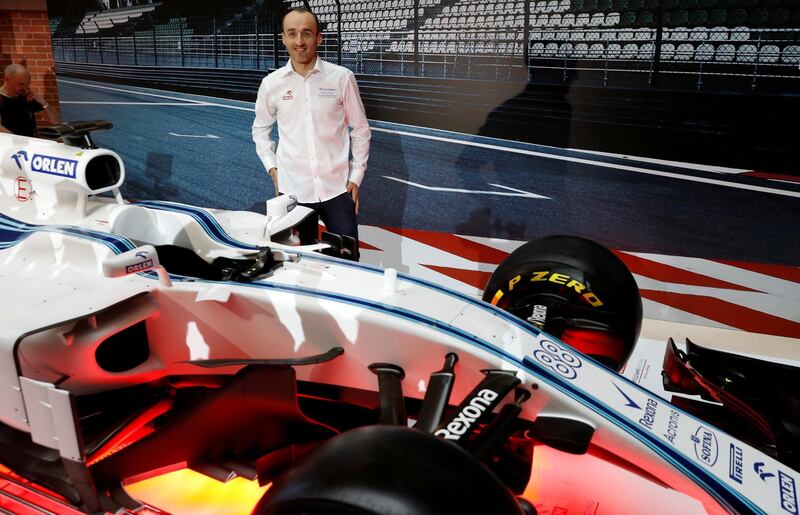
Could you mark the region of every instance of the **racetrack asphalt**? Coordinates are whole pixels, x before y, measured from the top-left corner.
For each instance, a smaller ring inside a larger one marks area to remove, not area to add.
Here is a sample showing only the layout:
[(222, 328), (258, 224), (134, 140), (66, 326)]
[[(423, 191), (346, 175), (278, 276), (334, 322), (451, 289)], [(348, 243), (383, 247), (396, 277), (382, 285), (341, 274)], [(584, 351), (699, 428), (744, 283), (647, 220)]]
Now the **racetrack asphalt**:
[[(360, 224), (519, 240), (525, 240), (556, 233), (580, 235), (626, 251), (800, 266), (800, 184), (743, 176), (717, 170), (561, 149), (376, 121), (371, 121), (373, 131), (368, 173), (361, 190)], [(264, 201), (273, 195), (271, 183), (256, 155), (249, 131), (253, 120), (252, 103), (61, 77), (58, 82), (63, 120), (107, 119), (114, 123), (113, 130), (95, 133), (95, 142), (120, 154), (127, 170), (123, 195), (129, 198), (170, 200), (207, 207), (264, 212)]]

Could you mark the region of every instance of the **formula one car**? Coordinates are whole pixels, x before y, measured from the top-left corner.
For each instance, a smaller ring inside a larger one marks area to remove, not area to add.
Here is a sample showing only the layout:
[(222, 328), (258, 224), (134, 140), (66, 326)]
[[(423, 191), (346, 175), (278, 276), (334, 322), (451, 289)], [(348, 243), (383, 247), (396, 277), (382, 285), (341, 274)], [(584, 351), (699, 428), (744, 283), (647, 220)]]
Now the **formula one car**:
[(0, 336), (0, 458), (5, 483), (0, 483), (0, 499), (10, 503), (7, 482), (35, 488), (55, 504), (48, 512), (159, 512), (125, 490), (132, 482), (184, 466), (222, 481), (238, 475), (271, 486), (253, 509), (256, 514), (513, 514), (585, 512), (600, 513), (797, 513), (797, 471), (649, 392), (618, 374), (638, 337), (642, 307), (633, 277), (613, 254), (591, 241), (568, 237), (546, 238), (520, 247), (496, 270), (482, 301), (417, 278), (354, 262), (354, 244), (332, 234), (318, 238), (316, 216), (286, 196), (267, 201), (266, 214), (213, 210), (162, 201), (125, 201), (119, 191), (126, 173), (118, 154), (91, 146), (89, 134), (103, 123), (55, 127), (50, 135), (66, 143), (0, 134), (0, 279), (3, 291)]

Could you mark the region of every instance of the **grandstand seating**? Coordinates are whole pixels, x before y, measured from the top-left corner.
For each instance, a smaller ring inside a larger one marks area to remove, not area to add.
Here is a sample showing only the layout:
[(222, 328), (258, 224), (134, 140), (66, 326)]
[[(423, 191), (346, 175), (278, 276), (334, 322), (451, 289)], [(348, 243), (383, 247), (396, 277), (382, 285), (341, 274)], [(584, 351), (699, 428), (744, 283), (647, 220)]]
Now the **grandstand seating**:
[[(668, 63), (797, 64), (800, 60), (800, 0), (531, 0), (529, 6), (529, 39), (524, 42), (525, 2), (517, 0), (418, 0), (419, 11), (414, 13), (414, 0), (341, 0), (341, 19), (334, 0), (309, 0), (325, 32), (342, 31), (342, 52), (348, 55), (374, 54), (371, 59), (403, 59), (414, 51), (414, 21), (419, 20), (419, 51), (426, 62), (466, 56), (520, 59), (527, 49), (530, 59), (630, 60), (645, 61), (654, 58), (658, 39), (660, 60)], [(51, 20), (51, 31), (56, 38), (71, 30), (80, 36), (90, 34), (185, 36), (194, 34), (243, 35), (259, 32), (254, 20), (260, 4), (254, 0), (234, 0), (212, 13), (200, 13), (190, 0), (172, 0), (168, 6), (157, 3), (87, 13), (75, 29), (59, 19)], [(301, 6), (301, 0), (285, 0), (287, 7)], [(210, 14), (217, 16), (213, 28), (207, 20)]]
[(79, 31), (83, 34), (96, 34), (103, 29), (112, 29), (120, 26), (140, 17), (145, 13), (151, 12), (161, 5), (160, 3), (152, 3), (137, 6), (97, 11), (87, 12), (79, 24)]
[[(530, 3), (529, 56), (556, 58), (648, 60), (655, 54), (656, 30), (656, 10), (660, 2), (663, 9), (660, 55), (662, 60), (680, 62), (793, 63), (798, 59), (795, 33), (783, 39), (780, 33), (767, 33), (774, 41), (752, 42), (751, 31), (770, 28), (785, 29), (793, 22), (800, 27), (800, 16), (794, 0), (592, 0), (537, 0)], [(448, 0), (420, 0), (420, 53), (435, 55), (489, 55), (522, 56), (525, 50), (522, 38), (525, 4), (520, 1)], [(342, 4), (341, 28), (348, 40), (348, 51), (402, 53), (412, 50), (413, 0), (364, 1), (344, 0)], [(310, 4), (320, 18), (325, 30), (338, 30), (336, 6), (334, 0), (311, 0)], [(288, 5), (299, 6), (301, 2), (293, 0)]]

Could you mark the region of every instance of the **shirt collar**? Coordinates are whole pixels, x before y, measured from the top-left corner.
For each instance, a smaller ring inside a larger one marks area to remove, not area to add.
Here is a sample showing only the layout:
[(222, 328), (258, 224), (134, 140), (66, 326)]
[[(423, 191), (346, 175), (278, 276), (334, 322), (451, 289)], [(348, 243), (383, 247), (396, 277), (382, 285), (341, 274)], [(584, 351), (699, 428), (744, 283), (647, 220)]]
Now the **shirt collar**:
[[(325, 76), (327, 70), (326, 63), (318, 56), (317, 56), (314, 67), (314, 69), (311, 74), (318, 72)], [(290, 59), (282, 69), (282, 76), (288, 76), (295, 72), (293, 68)]]

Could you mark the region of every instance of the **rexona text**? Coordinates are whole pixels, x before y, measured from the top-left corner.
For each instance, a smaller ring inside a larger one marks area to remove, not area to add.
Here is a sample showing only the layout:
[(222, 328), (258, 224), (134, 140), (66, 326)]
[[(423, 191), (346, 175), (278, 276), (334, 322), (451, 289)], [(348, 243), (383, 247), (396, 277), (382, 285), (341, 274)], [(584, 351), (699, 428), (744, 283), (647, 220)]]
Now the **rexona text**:
[(451, 440), (459, 440), (485, 411), (488, 406), (498, 397), (498, 393), (488, 389), (481, 389), (469, 402), (445, 428), (438, 429), (435, 434)]

